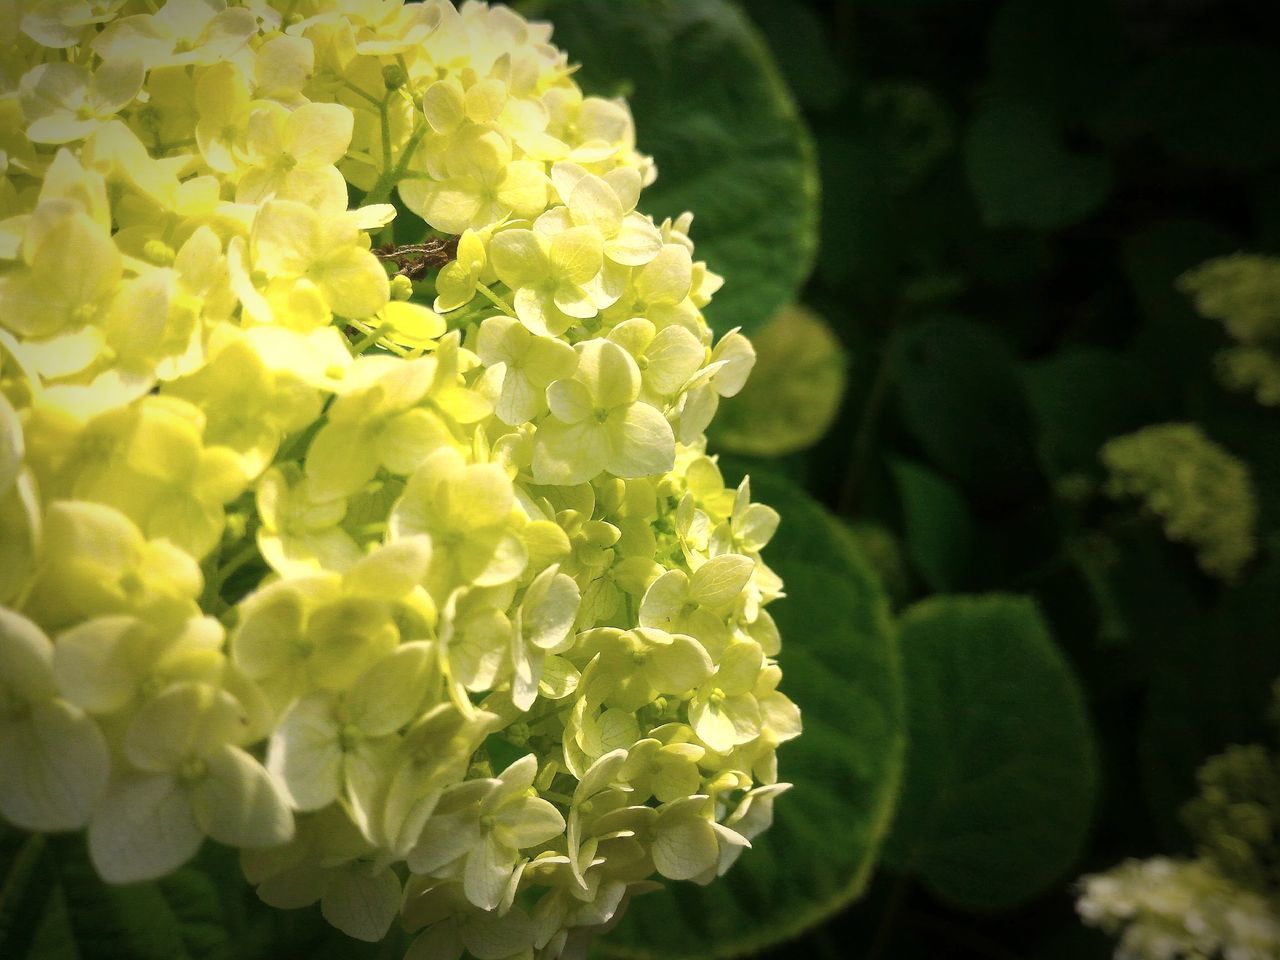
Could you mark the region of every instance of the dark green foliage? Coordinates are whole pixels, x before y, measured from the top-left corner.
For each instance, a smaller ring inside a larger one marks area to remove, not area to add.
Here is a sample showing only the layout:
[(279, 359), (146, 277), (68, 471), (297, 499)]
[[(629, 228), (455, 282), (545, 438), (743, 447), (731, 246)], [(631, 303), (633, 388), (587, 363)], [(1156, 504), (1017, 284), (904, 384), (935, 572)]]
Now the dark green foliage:
[(763, 39), (743, 14), (725, 0), (646, 0), (621, 4), (608, 0), (558, 0), (537, 11), (556, 24), (555, 40), (582, 69), (575, 77), (587, 93), (627, 96), (636, 122), (638, 148), (655, 156), (659, 180), (645, 192), (645, 212), (659, 219), (694, 211), (697, 254), (727, 281), (707, 316), (720, 333), (737, 326), (752, 329), (790, 301), (810, 271), (815, 253), (818, 182), (812, 145), (787, 87)]
[[(864, 901), (822, 931), (770, 956), (834, 956), (830, 942), (873, 958), (1105, 957), (1115, 944), (1080, 926), (1072, 908), (1071, 877), (1155, 852), (1188, 857), (1212, 841), (1242, 875), (1264, 860), (1253, 801), (1182, 808), (1198, 792), (1197, 769), (1230, 746), (1266, 742), (1268, 692), (1280, 669), (1280, 413), (1224, 386), (1215, 357), (1234, 344), (1221, 321), (1201, 315), (1181, 276), (1216, 257), (1280, 254), (1280, 8), (1244, 2), (1161, 3), (1108, 0), (875, 0), (828, 2), (749, 4), (760, 25), (774, 32), (794, 5), (825, 17), (828, 50), (845, 71), (847, 91), (838, 105), (803, 103), (820, 153), (823, 222), (818, 265), (804, 295), (840, 332), (853, 363), (847, 406), (828, 439), (785, 465), (838, 511), (894, 582), (894, 605), (908, 610), (902, 645), (911, 734), (965, 727), (954, 698), (986, 660), (965, 661), (923, 705), (937, 713), (926, 727), (912, 702), (916, 675), (910, 652), (914, 603), (934, 592), (999, 591), (1033, 597), (1096, 726), (1098, 801), (1091, 827), (1054, 808), (1062, 847), (1028, 836), (1026, 861), (1044, 864), (1043, 882), (997, 888), (976, 855), (956, 858), (954, 875), (902, 868), (907, 827), (935, 783), (912, 786), (921, 771), (909, 741), (907, 781), (887, 859)], [(1112, 438), (1170, 421), (1191, 424), (1247, 468), (1257, 501), (1256, 554), (1234, 583), (1217, 583), (1197, 567), (1193, 552), (1167, 539), (1156, 518), (1108, 497), (1100, 449)], [(955, 817), (918, 834), (965, 847), (957, 825), (984, 815), (964, 793)], [(1257, 779), (1212, 766), (1222, 794), (1258, 793)], [(1036, 816), (1038, 803), (1027, 797), (1003, 810), (1009, 831)], [(1005, 702), (1001, 694), (969, 695), (962, 702), (979, 715)], [(993, 765), (1009, 742), (988, 736)], [(1012, 878), (1020, 860), (997, 858)], [(1031, 682), (1009, 679), (1008, 697)]]
[(900, 647), (908, 709), (908, 763), (898, 811), (886, 850), (886, 863), (896, 871), (915, 876), (943, 901), (982, 912), (1005, 909), (1026, 902), (1064, 879), (1076, 860), (1091, 823), (1097, 787), (1096, 757), (1080, 689), (1033, 603), (1018, 597), (991, 595), (976, 598), (939, 596), (910, 608), (901, 620)]
[(1014, 490), (1031, 481), (1035, 471), (1029, 414), (1011, 351), (999, 337), (977, 323), (955, 318), (929, 319), (897, 329), (887, 345), (889, 363), (895, 385), (899, 415), (907, 430), (934, 461), (964, 486), (991, 494)]
[[(90, 864), (82, 835), (55, 835), (24, 842), (34, 850), (34, 872), (21, 884), (21, 900), (10, 927), (0, 926), (0, 957), (39, 960), (293, 960), (294, 956), (318, 960), (376, 960), (402, 957), (408, 941), (395, 927), (382, 945), (360, 943), (344, 936), (322, 920), (317, 908), (284, 912), (263, 905), (242, 878), (236, 852), (207, 842), (196, 860), (160, 880), (120, 886), (103, 883)], [(10, 847), (23, 839), (14, 832), (0, 837), (6, 867), (12, 863)]]
[(965, 168), (988, 227), (1025, 227), (1048, 230), (1073, 225), (1093, 213), (1104, 200), (1110, 187), (1110, 175), (1105, 161), (1100, 156), (1070, 153), (1059, 141), (1049, 116), (1040, 108), (1020, 100), (1002, 97), (987, 104), (975, 117), (965, 137)]
[(1214, 862), (1224, 874), (1263, 892), (1280, 889), (1280, 766), (1275, 755), (1264, 745), (1235, 746), (1209, 760), (1197, 773), (1201, 793), (1183, 808), (1182, 817), (1196, 844), (1197, 854)]
[(1127, 135), (1152, 135), (1171, 155), (1194, 164), (1236, 170), (1261, 170), (1280, 160), (1280, 140), (1273, 120), (1280, 112), (1280, 51), (1256, 44), (1255, 39), (1243, 33), (1237, 43), (1203, 43), (1189, 37), (1187, 43), (1164, 50), (1147, 64), (1116, 109), (1117, 122)]
[(907, 461), (894, 461), (890, 465), (898, 485), (902, 506), (907, 551), (922, 579), (931, 589), (939, 591), (953, 590), (963, 586), (969, 572), (973, 536), (972, 521), (965, 500), (953, 486), (927, 469)]

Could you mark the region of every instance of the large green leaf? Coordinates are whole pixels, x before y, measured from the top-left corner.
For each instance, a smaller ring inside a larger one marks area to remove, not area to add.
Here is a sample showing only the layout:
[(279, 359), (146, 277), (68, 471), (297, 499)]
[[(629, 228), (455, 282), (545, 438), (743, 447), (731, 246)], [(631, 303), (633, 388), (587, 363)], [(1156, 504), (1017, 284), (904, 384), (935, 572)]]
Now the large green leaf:
[(783, 635), (783, 689), (802, 707), (805, 732), (780, 750), (780, 775), (796, 786), (776, 802), (776, 821), (725, 877), (705, 888), (681, 883), (636, 900), (623, 923), (600, 944), (606, 954), (619, 957), (710, 958), (736, 956), (762, 949), (820, 922), (862, 893), (892, 812), (904, 747), (901, 703), (893, 636), (884, 593), (869, 568), (822, 508), (785, 480), (761, 475), (753, 478), (753, 497), (776, 507), (784, 518), (778, 534), (766, 551), (766, 558), (785, 580), (788, 597), (772, 607)]
[(848, 91), (849, 83), (845, 65), (836, 58), (827, 26), (815, 11), (804, 5), (779, 3), (774, 0), (743, 0), (743, 7), (766, 38), (789, 87), (802, 107), (812, 111), (828, 111), (836, 106)]
[(1068, 152), (1045, 109), (1018, 99), (1003, 97), (986, 103), (976, 115), (966, 135), (964, 148), (966, 171), (987, 225), (994, 227), (1018, 226), (1041, 230), (1053, 230), (1079, 222), (1095, 211), (1106, 199), (1112, 181), (1106, 159), (1100, 155)]
[(83, 834), (28, 837), (15, 830), (0, 835), (0, 956), (4, 960), (278, 960), (302, 956), (314, 960), (370, 960), (403, 956), (408, 937), (396, 926), (381, 944), (354, 941), (324, 921), (317, 906), (285, 912), (263, 904), (241, 875), (237, 852), (208, 842), (194, 861), (155, 881), (118, 886), (101, 881), (88, 858)]
[(940, 899), (971, 910), (1002, 910), (1020, 904), (1062, 880), (1075, 862), (1090, 827), (1097, 788), (1095, 746), (1077, 682), (1030, 599), (990, 594), (982, 597), (939, 597), (921, 602), (906, 613), (900, 624), (900, 648), (908, 710), (910, 747), (902, 795), (884, 859), (899, 871), (916, 876)]
[(643, 210), (659, 219), (691, 210), (695, 215), (693, 233), (698, 255), (727, 281), (706, 313), (716, 330), (756, 326), (793, 299), (810, 272), (816, 248), (818, 179), (811, 140), (765, 43), (738, 8), (725, 0), (553, 0), (525, 5), (526, 12), (549, 19), (555, 26), (555, 39), (582, 68), (576, 78), (587, 92), (607, 96), (626, 94), (636, 120), (638, 147), (656, 158), (660, 177), (641, 199)]
[(191, 864), (157, 881), (119, 886), (103, 883), (88, 860), (83, 835), (61, 835), (48, 839), (47, 873), (31, 880), (47, 885), (40, 915), (23, 918), (36, 931), (30, 954), (31, 960), (53, 957), (76, 957), (80, 960), (221, 960), (242, 957), (236, 937), (244, 915), (239, 911), (241, 888), (228, 889), (209, 873)]
[(986, 496), (999, 496), (1024, 486), (1036, 474), (1032, 420), (1011, 351), (999, 337), (971, 322), (956, 318), (937, 318), (897, 328), (889, 343), (889, 359), (895, 384), (900, 418), (935, 463), (974, 492)]

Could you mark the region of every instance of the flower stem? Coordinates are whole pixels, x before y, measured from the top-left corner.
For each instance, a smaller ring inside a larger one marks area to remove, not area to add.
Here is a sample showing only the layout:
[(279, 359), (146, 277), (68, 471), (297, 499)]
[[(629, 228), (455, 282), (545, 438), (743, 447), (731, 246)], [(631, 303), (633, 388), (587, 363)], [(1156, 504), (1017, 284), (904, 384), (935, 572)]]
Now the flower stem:
[(44, 852), (46, 838), (44, 834), (34, 833), (28, 836), (12, 861), (0, 890), (0, 944), (5, 941), (14, 919), (13, 915), (22, 896)]
[(252, 537), (244, 546), (225, 563), (220, 566), (209, 580), (203, 595), (201, 605), (206, 606), (206, 597), (210, 606), (214, 600), (221, 600), (221, 592), (226, 583), (236, 572), (249, 563), (260, 556), (256, 541), (256, 537)]
[(363, 203), (367, 205), (387, 202), (394, 187), (407, 171), (408, 166), (417, 147), (427, 132), (428, 126), (423, 118), (418, 122), (406, 143), (394, 168), (384, 170), (364, 198)]
[(509, 317), (516, 318), (516, 315), (512, 307), (502, 298), (489, 289), (486, 285), (477, 282), (476, 289), (480, 293)]
[(382, 164), (384, 172), (391, 170), (392, 166), (391, 135), (388, 107), (391, 94), (389, 90), (387, 94), (379, 103), (379, 111), (381, 126)]
[(367, 101), (376, 106), (384, 106), (384, 103), (360, 87), (350, 80), (344, 79), (343, 83), (346, 88)]
[(352, 352), (353, 356), (360, 356), (378, 341), (382, 337), (390, 331), (390, 327), (384, 324), (371, 329), (359, 340), (352, 344)]

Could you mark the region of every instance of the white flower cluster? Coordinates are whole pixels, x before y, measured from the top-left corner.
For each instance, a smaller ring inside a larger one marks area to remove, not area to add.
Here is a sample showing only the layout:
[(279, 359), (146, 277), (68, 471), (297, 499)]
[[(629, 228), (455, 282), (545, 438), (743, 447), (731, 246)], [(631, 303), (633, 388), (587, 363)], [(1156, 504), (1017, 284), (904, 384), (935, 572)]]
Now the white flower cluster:
[(1271, 960), (1280, 955), (1280, 921), (1263, 895), (1231, 882), (1206, 861), (1182, 861), (1159, 857), (1147, 861), (1129, 860), (1107, 873), (1083, 877), (1078, 909), (1085, 922), (1121, 937), (1116, 952), (1117, 960)]
[(798, 710), (777, 688), (779, 635), (766, 608), (783, 586), (760, 558), (779, 516), (724, 483), (703, 436), (721, 398), (740, 390), (755, 355), (736, 331), (715, 342), (701, 312), (721, 280), (693, 258), (689, 215), (659, 224), (636, 210), (654, 166), (638, 152), (625, 103), (583, 95), (548, 29), (499, 6), (438, 0), (44, 0), (8, 8), (0, 23), (0, 776), (0, 815), (32, 831), (87, 828), (93, 864), (112, 883), (159, 877), (190, 859), (206, 836), (244, 849), (243, 868), (265, 902), (288, 909), (318, 902), (329, 921), (355, 937), (379, 940), (398, 916), (415, 937), (414, 960), (559, 956), (579, 949), (655, 876), (709, 882), (771, 821), (778, 745), (801, 732)]

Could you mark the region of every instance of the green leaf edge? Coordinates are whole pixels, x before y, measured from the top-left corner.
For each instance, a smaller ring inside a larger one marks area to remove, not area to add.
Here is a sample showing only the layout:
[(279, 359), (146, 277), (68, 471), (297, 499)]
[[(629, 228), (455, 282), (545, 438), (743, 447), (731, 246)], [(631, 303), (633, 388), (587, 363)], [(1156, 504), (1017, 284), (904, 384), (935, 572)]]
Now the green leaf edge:
[[(782, 119), (790, 124), (794, 131), (802, 165), (802, 199), (804, 203), (803, 229), (799, 252), (800, 258), (794, 294), (798, 296), (815, 269), (820, 235), (821, 179), (815, 140), (785, 79), (761, 31), (752, 23), (744, 10), (736, 4), (720, 0), (732, 17), (736, 18), (745, 36), (751, 45), (753, 54), (761, 65), (763, 75), (782, 109)], [(868, 566), (868, 572), (874, 575)]]
[[(1087, 765), (1092, 785), (1090, 810), (1073, 861), (1078, 863), (1097, 824), (1099, 805), (1104, 787), (1101, 750), (1095, 722), (1078, 673), (1056, 640), (1039, 602), (1032, 596), (1004, 591), (993, 591), (979, 594), (938, 594), (921, 599), (902, 613), (898, 622), (903, 623), (915, 617), (932, 615), (933, 608), (963, 606), (973, 610), (994, 602), (1008, 603), (1025, 608), (1033, 614), (1044, 637), (1050, 654), (1059, 664), (1068, 680), (1068, 692), (1080, 713), (1086, 727)], [(919, 844), (914, 844), (904, 856), (884, 861), (893, 871), (912, 878), (942, 902), (954, 907), (980, 915), (995, 915), (1020, 906), (1047, 892), (1051, 887), (1030, 889), (1016, 902), (984, 905), (951, 897), (948, 892), (937, 888), (928, 877), (915, 869)], [(937, 802), (930, 805), (929, 814), (931, 819), (937, 816)]]

